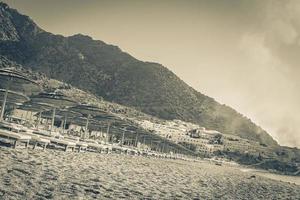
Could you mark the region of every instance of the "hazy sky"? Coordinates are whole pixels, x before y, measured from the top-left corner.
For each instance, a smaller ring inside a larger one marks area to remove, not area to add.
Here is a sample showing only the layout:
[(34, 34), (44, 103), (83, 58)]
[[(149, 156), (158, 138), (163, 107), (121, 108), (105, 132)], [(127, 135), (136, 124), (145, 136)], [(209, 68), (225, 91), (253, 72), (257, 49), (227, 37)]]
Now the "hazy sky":
[(175, 0), (135, 0), (103, 1), (97, 0), (7, 0), (6, 2), (12, 7), (29, 16), (43, 29), (56, 34), (70, 35), (81, 33), (89, 35), (96, 39), (112, 44), (117, 45), (123, 50), (141, 60), (159, 62), (170, 69), (186, 82), (197, 90), (210, 96), (222, 103), (229, 105), (250, 118), (270, 133), (280, 144), (300, 147), (300, 36), (300, 1), (263, 0), (211, 0), (203, 1), (183, 0), (179, 1)]

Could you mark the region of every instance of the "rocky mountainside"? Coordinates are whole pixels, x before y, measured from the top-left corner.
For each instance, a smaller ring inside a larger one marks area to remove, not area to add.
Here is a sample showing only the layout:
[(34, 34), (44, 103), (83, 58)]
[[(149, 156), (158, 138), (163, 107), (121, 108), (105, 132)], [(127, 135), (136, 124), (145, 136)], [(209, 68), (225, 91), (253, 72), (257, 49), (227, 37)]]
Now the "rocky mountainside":
[(229, 107), (218, 103), (213, 99), (200, 93), (189, 86), (181, 80), (173, 73), (165, 67), (158, 63), (144, 62), (138, 60), (121, 50), (116, 46), (110, 45), (98, 40), (94, 40), (90, 37), (78, 34), (73, 36), (67, 37), (52, 34), (41, 29), (28, 17), (20, 14), (16, 10), (9, 8), (5, 3), (0, 3), (0, 55), (21, 65), (28, 69), (44, 73), (49, 77), (71, 84), (83, 90), (89, 91), (94, 94), (102, 97), (106, 100), (133, 107), (141, 111), (163, 119), (178, 119), (199, 124), (209, 129), (214, 129), (224, 133), (237, 135), (244, 138), (255, 140), (268, 145), (275, 145), (277, 144), (268, 133), (245, 117)]

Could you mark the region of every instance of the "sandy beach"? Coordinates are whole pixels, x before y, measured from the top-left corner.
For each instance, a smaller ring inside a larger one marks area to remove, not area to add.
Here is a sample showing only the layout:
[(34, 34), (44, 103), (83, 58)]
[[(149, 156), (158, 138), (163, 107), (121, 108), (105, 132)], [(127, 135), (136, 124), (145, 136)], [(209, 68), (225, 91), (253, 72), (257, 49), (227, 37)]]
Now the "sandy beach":
[(54, 150), (49, 150), (44, 151), (27, 149), (13, 149), (0, 147), (0, 199), (300, 199), (300, 186), (293, 183), (289, 183), (270, 179), (257, 175), (251, 178), (252, 172), (243, 172), (235, 166), (219, 166), (206, 162), (195, 162), (176, 160), (167, 160), (125, 155), (109, 154), (65, 152)]

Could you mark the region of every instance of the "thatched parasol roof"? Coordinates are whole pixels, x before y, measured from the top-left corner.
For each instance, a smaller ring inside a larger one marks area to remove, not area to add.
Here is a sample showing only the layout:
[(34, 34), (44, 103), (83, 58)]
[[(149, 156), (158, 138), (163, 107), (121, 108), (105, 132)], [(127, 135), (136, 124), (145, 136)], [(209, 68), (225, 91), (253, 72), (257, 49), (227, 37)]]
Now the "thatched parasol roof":
[(41, 93), (37, 95), (31, 97), (32, 102), (39, 103), (44, 103), (52, 105), (59, 108), (63, 108), (67, 107), (74, 106), (78, 103), (77, 102), (66, 96), (62, 94), (54, 93)]

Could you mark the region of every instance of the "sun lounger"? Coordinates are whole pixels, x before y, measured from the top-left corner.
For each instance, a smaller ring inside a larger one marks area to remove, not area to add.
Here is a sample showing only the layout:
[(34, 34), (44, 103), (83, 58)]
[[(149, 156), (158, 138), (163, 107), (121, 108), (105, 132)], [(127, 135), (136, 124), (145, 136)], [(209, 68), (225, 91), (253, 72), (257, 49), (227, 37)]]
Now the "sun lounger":
[(107, 144), (109, 145), (104, 145), (104, 147), (108, 152), (111, 151), (112, 151), (112, 145), (111, 145)]
[(84, 142), (76, 142), (76, 145), (78, 149), (78, 153), (79, 152), (82, 150), (87, 150), (88, 146), (88, 144)]
[(45, 150), (47, 146), (50, 142), (50, 140), (43, 138), (35, 138), (34, 140), (33, 138), (34, 144), (33, 149), (35, 149), (38, 144), (42, 145), (44, 150)]
[(103, 145), (96, 143), (87, 143), (89, 148), (100, 149), (104, 148), (103, 147)]
[(87, 143), (88, 145), (88, 149), (90, 149), (102, 152), (103, 151), (105, 151), (107, 154), (111, 149), (109, 146), (101, 144), (95, 143)]
[(129, 152), (127, 152), (131, 155), (137, 155), (138, 154), (137, 150), (133, 149), (129, 149)]
[(28, 128), (21, 125), (7, 122), (1, 122), (0, 126), (1, 125), (4, 128), (9, 130), (7, 131), (10, 131), (16, 134), (24, 136), (28, 136), (31, 137), (30, 142), (31, 140), (34, 144), (34, 147), (32, 148), (36, 148), (37, 144), (42, 144), (45, 150), (46, 146), (50, 143), (50, 141), (45, 139), (39, 138), (39, 136), (35, 134), (32, 134), (34, 130), (32, 130)]
[(88, 147), (90, 148), (94, 148), (97, 149), (102, 147), (98, 144), (96, 143), (95, 143), (88, 143)]
[(47, 146), (50, 142), (50, 140), (45, 138), (43, 138), (39, 135), (35, 134), (32, 133), (34, 132), (29, 130), (25, 132), (22, 132), (23, 135), (27, 135), (31, 137), (30, 141), (33, 142), (33, 149), (35, 149), (36, 148), (38, 144), (42, 146), (43, 146), (44, 151), (45, 150)]
[(31, 138), (30, 136), (21, 134), (20, 133), (16, 133), (8, 130), (0, 129), (0, 137), (2, 137), (2, 138), (11, 140), (15, 143), (13, 143), (13, 148), (16, 148), (19, 142), (20, 143), (25, 143), (25, 147), (27, 148), (30, 140)]
[(131, 149), (126, 147), (121, 147), (121, 152), (126, 154), (130, 154)]
[(60, 136), (60, 134), (56, 132), (51, 132), (50, 134), (50, 131), (46, 130), (41, 130), (43, 129), (39, 130), (33, 130), (33, 133), (36, 134), (49, 137)]
[(121, 146), (114, 145), (113, 147), (112, 145), (112, 151), (118, 153), (122, 153), (122, 149), (123, 150)]
[(76, 147), (77, 147), (79, 153), (81, 150), (87, 150), (88, 146), (89, 145), (85, 142), (83, 142), (79, 140), (81, 138), (77, 137), (73, 137), (67, 136), (68, 137), (64, 137), (64, 140), (76, 143)]
[(76, 146), (76, 144), (77, 143), (73, 142), (67, 140), (55, 138), (49, 137), (49, 139), (51, 142), (51, 143), (59, 145), (64, 147), (66, 152), (68, 148), (71, 148), (73, 152)]
[(67, 151), (69, 147), (70, 148), (71, 148), (73, 152), (76, 146), (76, 142), (75, 141), (71, 141), (63, 138), (59, 133), (55, 132), (51, 132), (44, 130), (34, 130), (33, 133), (39, 135), (39, 138), (44, 140), (48, 140), (51, 142), (49, 143), (55, 144), (59, 146), (63, 146), (65, 151)]
[(11, 128), (12, 127), (11, 123), (10, 123), (6, 121), (1, 121), (0, 123), (0, 127), (7, 128)]

